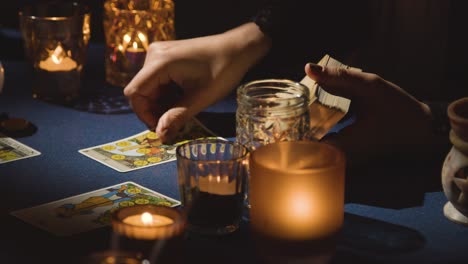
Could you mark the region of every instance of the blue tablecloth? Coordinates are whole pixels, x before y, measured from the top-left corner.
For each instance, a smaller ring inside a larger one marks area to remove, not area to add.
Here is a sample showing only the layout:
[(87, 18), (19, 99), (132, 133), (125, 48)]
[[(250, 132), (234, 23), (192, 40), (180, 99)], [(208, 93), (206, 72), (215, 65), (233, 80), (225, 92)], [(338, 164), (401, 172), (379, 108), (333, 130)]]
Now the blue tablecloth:
[[(80, 257), (97, 251), (109, 249), (111, 228), (104, 228), (66, 238), (57, 238), (10, 215), (12, 211), (49, 202), (127, 181), (132, 181), (179, 200), (175, 161), (152, 167), (125, 173), (115, 171), (79, 153), (78, 150), (133, 135), (147, 129), (131, 111), (109, 114), (96, 113), (42, 102), (31, 97), (32, 80), (29, 68), (24, 61), (2, 61), (6, 73), (4, 90), (0, 97), (0, 112), (5, 112), (11, 117), (25, 118), (38, 127), (37, 133), (17, 140), (41, 152), (41, 156), (0, 164), (1, 194), (1, 221), (3, 231), (1, 237), (0, 258), (2, 263), (42, 263), (62, 261), (62, 263), (76, 262)], [(438, 177), (440, 171), (433, 171), (425, 176), (422, 170), (402, 167), (384, 172), (377, 166), (373, 172), (374, 178), (386, 179), (350, 184), (346, 207), (346, 222), (334, 261), (342, 263), (468, 263), (468, 228), (454, 223), (445, 218), (442, 211), (446, 199), (438, 184), (423, 188), (425, 179)], [(191, 262), (196, 260), (208, 263), (256, 263), (248, 223), (244, 223), (236, 234), (220, 238), (190, 237), (185, 251), (180, 253), (190, 256)], [(86, 90), (121, 96), (121, 89), (109, 86), (104, 82), (103, 53), (102, 45), (91, 45), (86, 73)], [(233, 125), (236, 106), (234, 96), (230, 95), (223, 101), (209, 108), (207, 112), (225, 114), (225, 123)], [(411, 172), (409, 177), (395, 177), (396, 183), (387, 179), (404, 172)], [(410, 180), (416, 174), (417, 181)]]

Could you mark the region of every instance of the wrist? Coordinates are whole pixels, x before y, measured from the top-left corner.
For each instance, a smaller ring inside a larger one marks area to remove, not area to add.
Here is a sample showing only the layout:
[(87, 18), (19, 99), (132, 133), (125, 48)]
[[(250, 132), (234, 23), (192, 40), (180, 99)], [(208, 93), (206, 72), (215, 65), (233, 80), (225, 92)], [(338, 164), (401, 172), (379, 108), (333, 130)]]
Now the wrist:
[(271, 40), (269, 36), (262, 32), (258, 25), (252, 22), (249, 22), (224, 33), (223, 32), (225, 44), (230, 52), (230, 56), (234, 56), (246, 68), (250, 68), (261, 60), (269, 51), (271, 47)]

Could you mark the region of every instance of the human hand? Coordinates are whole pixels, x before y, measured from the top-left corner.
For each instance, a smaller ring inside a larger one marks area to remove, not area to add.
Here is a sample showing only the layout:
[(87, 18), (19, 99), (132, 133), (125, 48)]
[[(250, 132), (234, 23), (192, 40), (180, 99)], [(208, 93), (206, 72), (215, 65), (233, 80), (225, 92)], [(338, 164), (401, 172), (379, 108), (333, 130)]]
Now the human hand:
[(137, 116), (151, 129), (155, 129), (162, 141), (166, 142), (173, 138), (186, 121), (210, 105), (223, 98), (240, 82), (246, 71), (268, 52), (270, 45), (270, 41), (258, 28), (254, 23), (248, 23), (239, 27), (221, 34), (191, 39), (159, 42), (155, 42), (150, 45), (143, 67), (125, 88), (124, 93), (129, 99), (132, 107)]
[(306, 74), (322, 86), (327, 92), (351, 99), (354, 112), (356, 116), (356, 121), (336, 134), (323, 140), (339, 145), (347, 154), (352, 163), (357, 164), (365, 162), (374, 158), (379, 158), (385, 156), (392, 156), (429, 155), (436, 150), (435, 145), (437, 141), (433, 135), (431, 111), (427, 105), (421, 102), (399, 87), (375, 74), (339, 68), (322, 67), (318, 65), (309, 63), (305, 67)]

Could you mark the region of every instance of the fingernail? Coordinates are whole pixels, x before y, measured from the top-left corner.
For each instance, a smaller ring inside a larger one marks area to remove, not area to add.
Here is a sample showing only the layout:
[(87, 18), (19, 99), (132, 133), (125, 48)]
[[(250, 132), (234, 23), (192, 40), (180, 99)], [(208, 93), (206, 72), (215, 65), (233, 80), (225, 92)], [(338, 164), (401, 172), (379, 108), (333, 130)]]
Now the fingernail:
[(319, 65), (314, 63), (308, 63), (308, 65), (310, 69), (313, 73), (318, 73), (322, 72), (323, 69), (322, 66)]

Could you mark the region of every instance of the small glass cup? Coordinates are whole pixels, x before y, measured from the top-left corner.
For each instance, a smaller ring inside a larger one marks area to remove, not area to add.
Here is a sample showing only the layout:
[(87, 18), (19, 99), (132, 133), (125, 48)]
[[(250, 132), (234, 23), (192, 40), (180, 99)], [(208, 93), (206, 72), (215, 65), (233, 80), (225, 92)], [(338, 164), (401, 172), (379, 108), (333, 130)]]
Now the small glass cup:
[(247, 172), (248, 150), (245, 146), (237, 143), (220, 139), (196, 139), (177, 147), (176, 151), (179, 187), (181, 196), (182, 204), (186, 210), (188, 218), (188, 229), (197, 233), (212, 235), (218, 235), (232, 233), (238, 229), (242, 216)]
[(76, 2), (51, 2), (25, 6), (19, 13), (20, 27), (24, 44), (25, 54), (32, 64), (35, 80), (32, 89), (32, 94), (34, 98), (61, 104), (70, 104), (79, 96), (82, 71), (87, 59), (87, 49), (91, 33), (90, 26), (90, 18), (91, 14), (87, 6)]
[(146, 56), (147, 51), (151, 42), (158, 41), (173, 40), (175, 38), (174, 15), (175, 17), (174, 2), (171, 0), (106, 0), (104, 3), (104, 15), (103, 24), (105, 35), (106, 48), (105, 53), (105, 61), (106, 81), (114, 86), (125, 87), (142, 67)]

